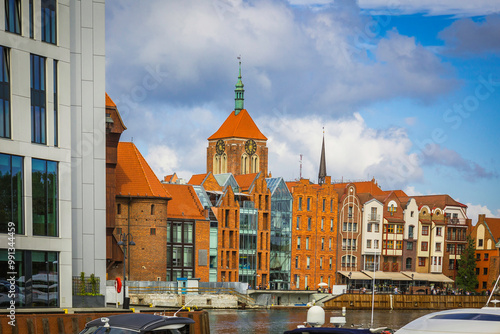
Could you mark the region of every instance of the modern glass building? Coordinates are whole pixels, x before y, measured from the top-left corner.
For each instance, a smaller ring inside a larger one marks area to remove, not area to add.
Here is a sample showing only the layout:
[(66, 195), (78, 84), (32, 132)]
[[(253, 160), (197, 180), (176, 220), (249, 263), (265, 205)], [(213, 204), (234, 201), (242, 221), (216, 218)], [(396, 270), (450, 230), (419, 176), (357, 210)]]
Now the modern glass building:
[(283, 180), (280, 176), (279, 178), (267, 178), (266, 180), (268, 187), (271, 192), (271, 241), (270, 264), (270, 288), (274, 290), (288, 290), (290, 287), (291, 276), (290, 272), (291, 268), (291, 237), (292, 209), (292, 196)]
[(240, 231), (239, 240), (239, 281), (248, 283), (254, 288), (257, 281), (257, 238), (258, 210), (254, 208), (254, 203), (251, 201), (240, 201), (241, 206), (240, 211), (240, 223), (239, 227)]

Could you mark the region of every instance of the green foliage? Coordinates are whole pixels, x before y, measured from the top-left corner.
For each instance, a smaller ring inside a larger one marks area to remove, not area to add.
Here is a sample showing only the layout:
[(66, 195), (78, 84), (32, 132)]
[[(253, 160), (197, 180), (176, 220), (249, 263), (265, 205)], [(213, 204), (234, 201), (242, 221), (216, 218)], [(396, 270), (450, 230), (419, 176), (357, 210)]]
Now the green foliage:
[(81, 272), (80, 277), (80, 285), (79, 289), (80, 291), (79, 295), (85, 295), (86, 291), (85, 284), (85, 273), (83, 272)]
[(91, 274), (90, 278), (91, 290), (92, 295), (98, 295), (97, 292), (97, 281), (94, 274)]
[(476, 266), (475, 244), (475, 240), (468, 236), (467, 237), (467, 245), (465, 249), (457, 263), (458, 271), (456, 279), (456, 284), (458, 289), (462, 289), (465, 291), (474, 291), (478, 283), (478, 281), (475, 270)]

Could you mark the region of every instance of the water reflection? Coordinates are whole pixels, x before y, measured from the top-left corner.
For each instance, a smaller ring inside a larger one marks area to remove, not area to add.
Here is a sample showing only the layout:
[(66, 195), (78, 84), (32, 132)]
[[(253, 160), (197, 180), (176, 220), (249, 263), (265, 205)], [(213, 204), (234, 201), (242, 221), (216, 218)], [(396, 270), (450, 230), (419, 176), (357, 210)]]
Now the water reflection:
[[(263, 334), (274, 333), (279, 333), (296, 328), (296, 326), (304, 323), (307, 315), (307, 309), (288, 309), (284, 310), (208, 310), (209, 314), (211, 334), (224, 334), (247, 333)], [(413, 320), (423, 315), (433, 312), (432, 310), (391, 311), (387, 310), (374, 311), (374, 327), (379, 327), (386, 326), (393, 329), (398, 329)], [(346, 327), (351, 325), (368, 327), (371, 320), (371, 311), (365, 310), (348, 310), (346, 316)], [(326, 318), (328, 323), (331, 316), (340, 316), (341, 311), (333, 310), (325, 310)]]

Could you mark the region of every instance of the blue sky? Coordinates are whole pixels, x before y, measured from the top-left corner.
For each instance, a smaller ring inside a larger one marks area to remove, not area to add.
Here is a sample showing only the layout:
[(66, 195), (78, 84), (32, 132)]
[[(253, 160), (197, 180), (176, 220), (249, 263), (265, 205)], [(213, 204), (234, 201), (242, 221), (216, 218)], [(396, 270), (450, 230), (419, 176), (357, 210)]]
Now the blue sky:
[(375, 177), (384, 189), (403, 189), (410, 195), (446, 193), (469, 206), (469, 217), (476, 221), (478, 213), (500, 217), (500, 203), (498, 193), (500, 173), (500, 3), (494, 0), (462, 1), (435, 0), (381, 1), (274, 0), (251, 1), (234, 0), (138, 1), (125, 0), (106, 2), (106, 90), (117, 105), (128, 129), (122, 136), (123, 141), (134, 141), (159, 177), (175, 172), (187, 180), (193, 174), (206, 172), (206, 138), (214, 133), (234, 108), (234, 90), (238, 69), (237, 57), (241, 55), (246, 108), (268, 140), (270, 172), (287, 180), (299, 178), (299, 155), (303, 155), (302, 177), (315, 181), (317, 177), (323, 126), (325, 130), (328, 174), (335, 180), (365, 180)]

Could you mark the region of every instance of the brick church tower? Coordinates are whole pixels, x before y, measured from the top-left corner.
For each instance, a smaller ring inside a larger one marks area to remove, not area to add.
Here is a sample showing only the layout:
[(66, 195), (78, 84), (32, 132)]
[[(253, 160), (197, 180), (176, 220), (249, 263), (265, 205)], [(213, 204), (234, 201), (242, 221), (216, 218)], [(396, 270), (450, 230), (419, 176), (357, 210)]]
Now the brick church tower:
[(268, 149), (266, 145), (267, 139), (260, 131), (247, 111), (244, 107), (244, 86), (241, 79), (241, 62), (239, 62), (239, 74), (235, 92), (235, 109), (216, 132), (208, 138), (207, 157), (207, 173), (212, 172), (213, 174), (230, 173), (236, 175), (263, 172), (266, 177), (268, 174)]

